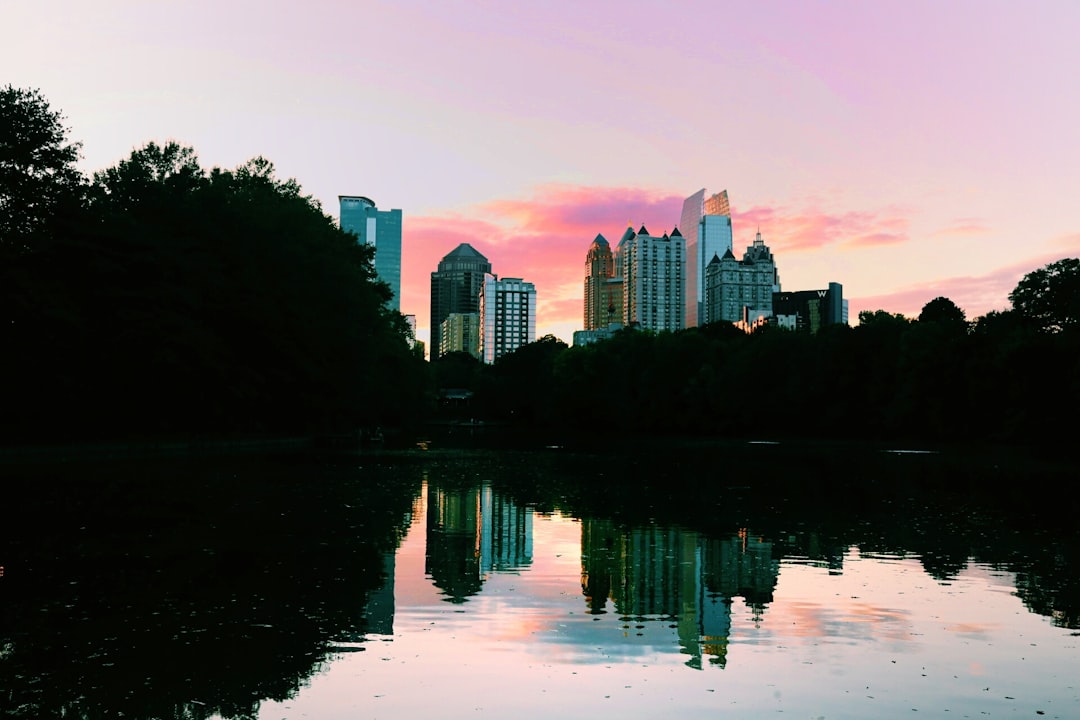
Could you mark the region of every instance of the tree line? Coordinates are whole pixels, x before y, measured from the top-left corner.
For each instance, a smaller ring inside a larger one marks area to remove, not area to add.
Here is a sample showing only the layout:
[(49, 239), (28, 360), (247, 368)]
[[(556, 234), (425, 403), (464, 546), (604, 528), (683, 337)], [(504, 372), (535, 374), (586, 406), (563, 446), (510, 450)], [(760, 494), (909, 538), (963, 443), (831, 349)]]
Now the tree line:
[[(766, 327), (748, 335), (725, 323), (661, 334), (625, 329), (606, 341), (573, 348), (549, 335), (487, 365), (456, 352), (428, 365), (410, 344), (403, 316), (389, 307), (390, 289), (374, 275), (372, 249), (341, 229), (294, 180), (280, 180), (268, 159), (255, 158), (234, 169), (203, 168), (194, 150), (175, 143), (147, 143), (113, 166), (85, 177), (76, 167), (81, 148), (39, 91), (0, 87), (0, 373), (6, 382), (0, 424), (4, 444), (204, 435), (355, 432), (359, 428), (418, 428), (428, 421), (480, 421), (581, 439), (649, 435), (764, 438), (793, 437), (1039, 442), (1068, 438), (1080, 389), (1080, 260), (1067, 258), (1027, 274), (1010, 295), (1011, 308), (972, 320), (948, 298), (933, 298), (916, 320), (883, 310), (861, 313), (857, 327), (832, 326), (812, 335)], [(468, 401), (439, 402), (446, 389), (470, 390)]]
[(749, 335), (725, 322), (662, 334), (626, 329), (599, 343), (570, 347), (550, 335), (486, 366), (459, 352), (438, 360), (435, 365), (438, 386), (471, 389), (474, 395), (464, 406), (444, 403), (444, 417), (474, 417), (562, 434), (565, 439), (639, 438), (643, 435), (765, 439), (802, 438), (960, 442), (1059, 443), (1073, 435), (1080, 392), (1080, 261), (1067, 258), (1027, 274), (1010, 295), (1011, 308), (968, 321), (965, 312), (945, 296), (929, 300), (916, 320), (883, 310), (860, 312), (858, 326), (834, 325), (812, 334), (765, 326)]

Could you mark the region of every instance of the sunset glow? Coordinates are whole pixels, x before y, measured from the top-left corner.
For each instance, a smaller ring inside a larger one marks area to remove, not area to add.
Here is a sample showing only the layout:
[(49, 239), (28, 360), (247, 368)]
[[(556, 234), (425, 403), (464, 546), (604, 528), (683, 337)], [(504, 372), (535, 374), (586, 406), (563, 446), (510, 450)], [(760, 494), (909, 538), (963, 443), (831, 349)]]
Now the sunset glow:
[(628, 222), (659, 234), (678, 224), (681, 201), (701, 187), (730, 192), (736, 252), (750, 244), (758, 228), (774, 252), (785, 291), (843, 285), (853, 319), (865, 308), (915, 315), (932, 298), (945, 294), (973, 317), (1008, 306), (1007, 295), (1026, 271), (1080, 252), (1080, 224), (1073, 199), (1080, 184), (1080, 96), (1071, 91), (1080, 62), (1080, 6), (1074, 2), (1012, 3), (570, 3), (434, 4), (415, 2), (316, 3), (268, 8), (250, 2), (163, 4), (107, 0), (90, 5), (63, 1), (15, 4), (3, 10), (5, 83), (38, 89), (66, 117), (88, 173), (110, 166), (147, 141), (174, 139), (194, 147), (204, 165), (230, 167), (262, 154), (337, 217), (337, 195), (357, 193), (404, 214), (401, 311), (417, 316), (420, 339), (429, 336), (429, 273), (456, 244), (467, 241), (491, 260), (495, 273), (534, 282), (538, 296), (538, 337), (551, 332), (567, 341), (582, 324), (582, 266), (595, 234), (618, 237)]

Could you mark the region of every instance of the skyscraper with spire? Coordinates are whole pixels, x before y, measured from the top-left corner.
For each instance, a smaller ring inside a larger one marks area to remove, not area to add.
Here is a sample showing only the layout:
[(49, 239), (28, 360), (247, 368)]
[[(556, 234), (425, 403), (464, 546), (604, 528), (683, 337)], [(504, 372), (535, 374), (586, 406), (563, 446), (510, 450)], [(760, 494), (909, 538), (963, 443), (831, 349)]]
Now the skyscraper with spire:
[(752, 322), (756, 319), (772, 315), (774, 293), (780, 292), (779, 274), (774, 257), (758, 231), (752, 245), (747, 248), (741, 261), (736, 259), (729, 247), (722, 256), (714, 255), (706, 268), (704, 304), (702, 324), (710, 322)]
[(602, 234), (598, 234), (588, 250), (585, 265), (584, 296), (584, 330), (589, 331), (598, 330), (623, 321), (622, 304), (622, 279), (616, 272), (613, 254), (607, 241)]

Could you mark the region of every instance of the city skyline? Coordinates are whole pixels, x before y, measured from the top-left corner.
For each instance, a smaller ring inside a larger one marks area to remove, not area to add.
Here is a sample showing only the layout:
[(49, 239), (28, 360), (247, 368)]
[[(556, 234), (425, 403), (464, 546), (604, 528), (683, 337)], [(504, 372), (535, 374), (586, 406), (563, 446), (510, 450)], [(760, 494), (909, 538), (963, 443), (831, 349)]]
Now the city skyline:
[[(340, 193), (359, 192), (403, 213), (401, 312), (416, 315), (420, 340), (429, 339), (429, 277), (440, 258), (464, 241), (486, 256), (501, 274), (525, 276), (538, 288), (537, 337), (551, 333), (567, 341), (582, 324), (582, 260), (594, 236), (618, 237), (627, 226), (669, 229), (679, 222), (681, 204), (697, 187), (726, 188), (731, 194), (734, 247), (748, 246), (759, 228), (777, 256), (786, 291), (843, 283), (853, 322), (861, 310), (883, 309), (913, 316), (936, 295), (952, 298), (971, 318), (1008, 307), (1007, 295), (1024, 274), (1057, 259), (1080, 255), (1080, 221), (1072, 201), (1080, 182), (1080, 98), (1069, 92), (1079, 60), (1080, 5), (1062, 0), (1029, 7), (1006, 3), (862, 3), (572, 4), (436, 7), (407, 2), (346, 6), (322, 1), (267, 13), (248, 3), (214, 4), (198, 0), (178, 8), (105, 0), (92, 6), (68, 2), (14, 5), (3, 12), (11, 36), (0, 50), (9, 83), (41, 90), (82, 146), (85, 173), (110, 167), (146, 142), (174, 139), (194, 148), (205, 166), (233, 167), (259, 154), (273, 161), (281, 178), (295, 178), (333, 218)], [(378, 27), (356, 43), (356, 27)]]

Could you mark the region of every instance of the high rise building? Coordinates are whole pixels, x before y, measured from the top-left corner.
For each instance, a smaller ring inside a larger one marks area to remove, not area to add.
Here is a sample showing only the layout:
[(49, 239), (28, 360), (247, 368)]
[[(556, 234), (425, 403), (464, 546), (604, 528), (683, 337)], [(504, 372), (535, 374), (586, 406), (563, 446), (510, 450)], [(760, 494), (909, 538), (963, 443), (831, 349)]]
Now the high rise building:
[(440, 344), (439, 355), (443, 356), (452, 352), (466, 352), (477, 358), (480, 358), (479, 349), (480, 331), (479, 312), (475, 313), (450, 313), (442, 322), (440, 330)]
[(373, 245), (375, 249), (374, 266), (378, 278), (389, 286), (392, 292), (390, 307), (396, 310), (400, 310), (400, 289), (402, 246), (402, 212), (399, 208), (383, 212), (377, 209), (374, 202), (367, 197), (341, 195), (339, 199), (340, 225), (343, 230), (357, 234), (359, 242)]
[(534, 285), (519, 278), (505, 278), (500, 280), (493, 275), (487, 275), (484, 280), (480, 296), (480, 353), (482, 361), (489, 364), (524, 345), (535, 341), (536, 321), (536, 291)]
[(616, 275), (614, 258), (607, 240), (599, 233), (591, 244), (587, 254), (585, 266), (584, 297), (584, 330), (589, 331), (605, 328), (614, 323), (622, 323), (622, 279)]
[(662, 237), (651, 236), (643, 225), (636, 233), (629, 227), (620, 240), (615, 255), (616, 270), (623, 279), (623, 321), (625, 325), (657, 331), (675, 331), (685, 327), (685, 240), (677, 228), (669, 235), (665, 233)]
[(441, 259), (436, 271), (431, 273), (430, 326), (431, 361), (437, 360), (441, 352), (441, 329), (443, 321), (452, 313), (479, 313), (479, 294), (486, 274), (491, 273), (492, 267), (489, 261), (468, 243), (463, 243)]
[(730, 205), (726, 189), (706, 198), (704, 188), (689, 197), (684, 202), (679, 229), (686, 240), (686, 296), (685, 323), (688, 328), (704, 324), (705, 271), (713, 256), (721, 257), (732, 248), (732, 227)]
[(775, 261), (769, 248), (764, 243), (759, 230), (752, 245), (748, 247), (741, 261), (736, 259), (729, 248), (722, 257), (714, 255), (706, 268), (702, 324), (713, 322), (752, 322), (758, 318), (771, 316), (774, 293), (779, 292), (780, 283)]

